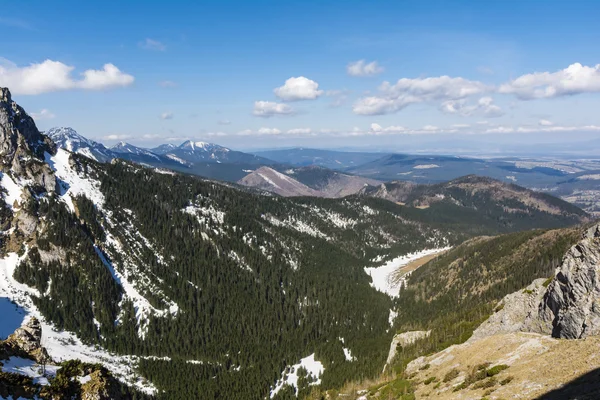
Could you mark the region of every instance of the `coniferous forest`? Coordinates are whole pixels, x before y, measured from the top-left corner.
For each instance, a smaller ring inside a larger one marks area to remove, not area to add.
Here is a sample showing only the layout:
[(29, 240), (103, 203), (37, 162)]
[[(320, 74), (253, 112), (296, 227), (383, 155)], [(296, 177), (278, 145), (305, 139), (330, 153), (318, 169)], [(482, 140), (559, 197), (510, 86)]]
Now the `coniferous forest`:
[[(403, 206), (381, 199), (353, 196), (342, 199), (286, 198), (262, 195), (190, 176), (165, 174), (121, 161), (101, 165), (81, 156), (73, 156), (73, 167), (82, 176), (97, 183), (102, 202), (90, 200), (98, 195), (80, 195), (73, 200), (73, 213), (64, 202), (52, 196), (26, 204), (29, 211), (48, 222), (28, 248), (27, 257), (17, 268), (14, 278), (40, 291), (35, 305), (59, 328), (75, 332), (87, 343), (100, 345), (116, 353), (140, 355), (139, 372), (158, 387), (160, 399), (189, 399), (202, 393), (205, 398), (255, 399), (267, 397), (285, 368), (312, 353), (325, 365), (321, 388), (339, 387), (347, 381), (376, 376), (382, 369), (392, 336), (398, 329), (435, 324), (439, 329), (442, 343), (460, 340), (488, 311), (492, 300), (516, 284), (509, 279), (483, 296), (484, 302), (469, 299), (463, 315), (445, 314), (428, 304), (446, 304), (465, 294), (458, 286), (445, 293), (423, 275), (439, 264), (431, 263), (414, 274), (402, 296), (395, 301), (372, 288), (363, 268), (380, 265), (382, 260), (428, 248), (454, 246), (471, 237), (517, 231), (530, 228), (566, 226), (575, 222), (572, 214), (512, 213), (486, 198), (474, 199), (463, 193), (465, 204), (441, 202), (424, 209)], [(524, 272), (518, 283), (547, 272), (556, 262), (543, 256), (535, 272)], [(148, 303), (140, 306), (119, 280), (126, 279)], [(507, 249), (538, 233), (523, 233), (503, 245)], [(403, 310), (392, 327), (388, 321), (391, 307)], [(301, 379), (300, 396), (309, 392), (309, 379)], [(290, 388), (280, 391), (278, 398), (296, 397)], [(342, 347), (350, 347), (355, 360), (346, 360)], [(483, 254), (501, 254), (500, 249), (486, 249)], [(426, 283), (414, 286), (420, 278)]]

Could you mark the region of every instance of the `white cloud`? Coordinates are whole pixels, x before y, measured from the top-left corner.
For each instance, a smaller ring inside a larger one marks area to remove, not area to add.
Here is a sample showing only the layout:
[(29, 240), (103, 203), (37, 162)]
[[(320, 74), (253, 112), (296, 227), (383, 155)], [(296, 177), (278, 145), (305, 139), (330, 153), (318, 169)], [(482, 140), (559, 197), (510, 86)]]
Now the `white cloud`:
[(416, 129), (412, 129), (401, 126), (393, 126), (383, 127), (376, 123), (372, 123), (368, 131), (357, 130), (356, 128), (351, 132), (344, 133), (343, 136), (352, 136), (375, 135), (377, 136), (382, 135), (418, 135), (425, 134), (448, 133), (456, 133), (457, 131), (456, 127), (448, 128), (441, 128), (431, 125), (427, 125), (421, 128)]
[(173, 119), (174, 116), (172, 112), (165, 112), (160, 115), (160, 118), (164, 120), (168, 120)]
[(288, 79), (283, 86), (274, 89), (274, 94), (281, 99), (285, 101), (314, 100), (323, 94), (323, 90), (318, 89), (319, 85), (318, 83), (305, 77), (301, 76), (299, 77), (293, 77)]
[(544, 119), (540, 119), (538, 123), (538, 125), (543, 126), (550, 126), (554, 125), (551, 121)]
[(150, 50), (161, 51), (165, 51), (167, 47), (165, 47), (167, 46), (159, 41), (148, 38), (147, 38), (142, 42), (140, 43), (140, 47), (144, 49)]
[(276, 128), (270, 128), (262, 127), (256, 132), (260, 135), (279, 135), (281, 132), (282, 131)]
[(361, 115), (377, 115), (393, 113), (401, 110), (411, 104), (440, 100), (444, 101), (453, 100), (461, 100), (473, 95), (484, 93), (489, 88), (481, 82), (468, 80), (460, 77), (454, 78), (447, 76), (442, 76), (438, 77), (409, 79), (404, 77), (393, 84), (385, 81), (379, 88), (380, 93), (376, 96), (371, 96), (360, 99), (355, 103), (353, 109), (354, 113)]
[(600, 64), (591, 67), (583, 65), (579, 63), (574, 63), (565, 69), (554, 72), (537, 72), (523, 75), (511, 81), (500, 86), (498, 90), (500, 93), (513, 94), (523, 100), (549, 98), (586, 93), (600, 92)]
[(176, 83), (173, 81), (168, 80), (164, 80), (159, 82), (158, 85), (164, 88), (172, 88), (177, 87), (177, 83)]
[(309, 128), (294, 128), (296, 129), (291, 129), (287, 131), (287, 134), (296, 135), (307, 135), (312, 133), (312, 130)]
[(487, 96), (479, 99), (476, 104), (469, 104), (466, 99), (452, 100), (443, 101), (440, 107), (442, 112), (450, 114), (458, 114), (464, 116), (470, 116), (474, 114), (482, 114), (487, 117), (491, 118), (503, 116), (504, 114), (503, 110), (498, 106), (494, 104), (493, 98)]
[(249, 129), (243, 130), (237, 133), (237, 135), (242, 136), (253, 136), (251, 135), (260, 136), (271, 136), (278, 135), (282, 133), (282, 131), (276, 128), (261, 127), (261, 128), (256, 131)]
[(515, 127), (511, 126), (503, 126), (492, 128), (487, 129), (482, 133), (534, 133), (557, 132), (596, 132), (600, 131), (600, 126), (592, 125), (570, 126), (562, 126), (553, 125), (549, 126), (519, 126)]
[(254, 104), (253, 115), (260, 117), (268, 118), (273, 116), (280, 115), (290, 115), (294, 113), (294, 110), (290, 106), (286, 104), (267, 101), (256, 101)]
[[(370, 127), (370, 133), (377, 134), (377, 135), (381, 134), (400, 133), (407, 131), (407, 128), (400, 126), (393, 126), (385, 127), (385, 128), (380, 125), (376, 123), (372, 123)], [(357, 133), (361, 133), (361, 131), (357, 129), (354, 129), (353, 132)]]
[(347, 71), (348, 75), (358, 77), (373, 76), (378, 74), (384, 71), (384, 68), (378, 65), (377, 61), (373, 61), (368, 64), (363, 58), (362, 60), (351, 62), (347, 65)]
[(218, 123), (220, 125), (230, 125), (231, 123), (231, 121), (226, 119), (222, 119), (224, 120), (219, 120)]
[(95, 90), (129, 86), (134, 82), (134, 77), (122, 72), (112, 64), (105, 64), (101, 70), (87, 70), (82, 73), (82, 79), (73, 79), (72, 74), (75, 67), (67, 65), (61, 62), (50, 60), (24, 67), (20, 67), (5, 60), (0, 66), (0, 86), (9, 87), (13, 94), (28, 95), (34, 95), (57, 91), (76, 89)]
[(120, 134), (109, 134), (111, 135), (103, 136), (102, 139), (107, 140), (126, 140), (132, 137), (130, 135)]
[(43, 109), (38, 113), (33, 112), (29, 114), (33, 119), (37, 121), (47, 119), (51, 119), (55, 118), (55, 114), (54, 114), (50, 111), (47, 109)]

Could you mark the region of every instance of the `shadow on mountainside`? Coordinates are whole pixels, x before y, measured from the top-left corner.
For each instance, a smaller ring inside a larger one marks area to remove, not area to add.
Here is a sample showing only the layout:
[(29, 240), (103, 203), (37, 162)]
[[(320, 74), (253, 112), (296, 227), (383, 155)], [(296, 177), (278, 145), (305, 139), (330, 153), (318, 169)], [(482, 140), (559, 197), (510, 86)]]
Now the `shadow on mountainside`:
[[(587, 373), (565, 384), (561, 387), (536, 398), (536, 400), (585, 400), (600, 399), (600, 367)], [(561, 368), (560, 361), (556, 365), (557, 370)]]

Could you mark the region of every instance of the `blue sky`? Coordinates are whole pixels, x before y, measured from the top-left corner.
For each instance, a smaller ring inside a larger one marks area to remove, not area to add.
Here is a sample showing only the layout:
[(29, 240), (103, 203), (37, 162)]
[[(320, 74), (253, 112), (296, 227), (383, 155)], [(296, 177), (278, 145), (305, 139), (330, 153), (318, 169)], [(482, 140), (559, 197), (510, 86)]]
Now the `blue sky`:
[(83, 135), (111, 144), (118, 140), (149, 146), (168, 141), (177, 143), (189, 138), (207, 140), (241, 149), (301, 146), (402, 149), (404, 143), (450, 143), (461, 140), (477, 142), (539, 143), (594, 139), (600, 135), (600, 72), (597, 45), (600, 35), (597, 19), (600, 3), (593, 1), (235, 1), (124, 2), (24, 1), (4, 3), (0, 21), (3, 37), (0, 47), (0, 85), (11, 88), (14, 98), (32, 114), (41, 129), (69, 125)]

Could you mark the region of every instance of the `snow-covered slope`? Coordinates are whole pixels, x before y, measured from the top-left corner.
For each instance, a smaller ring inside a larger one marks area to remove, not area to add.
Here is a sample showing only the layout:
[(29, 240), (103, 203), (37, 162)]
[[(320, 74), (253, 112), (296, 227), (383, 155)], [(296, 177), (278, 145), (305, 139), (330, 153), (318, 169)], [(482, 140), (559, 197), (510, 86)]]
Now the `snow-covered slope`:
[(303, 184), (292, 178), (269, 167), (261, 167), (240, 180), (238, 183), (247, 186), (265, 190), (287, 197), (296, 196), (309, 196), (322, 197), (321, 193)]
[(228, 148), (212, 143), (188, 140), (177, 147), (172, 147), (172, 145), (162, 145), (156, 148), (161, 154), (174, 156), (187, 161), (195, 163), (201, 162), (216, 163), (227, 163), (257, 165), (266, 165), (273, 164), (273, 161), (254, 155), (242, 152), (232, 150)]
[(73, 129), (69, 127), (54, 127), (45, 132), (58, 146), (69, 151), (77, 153), (101, 162), (105, 162), (114, 158), (114, 154), (102, 144), (86, 138), (79, 134)]

